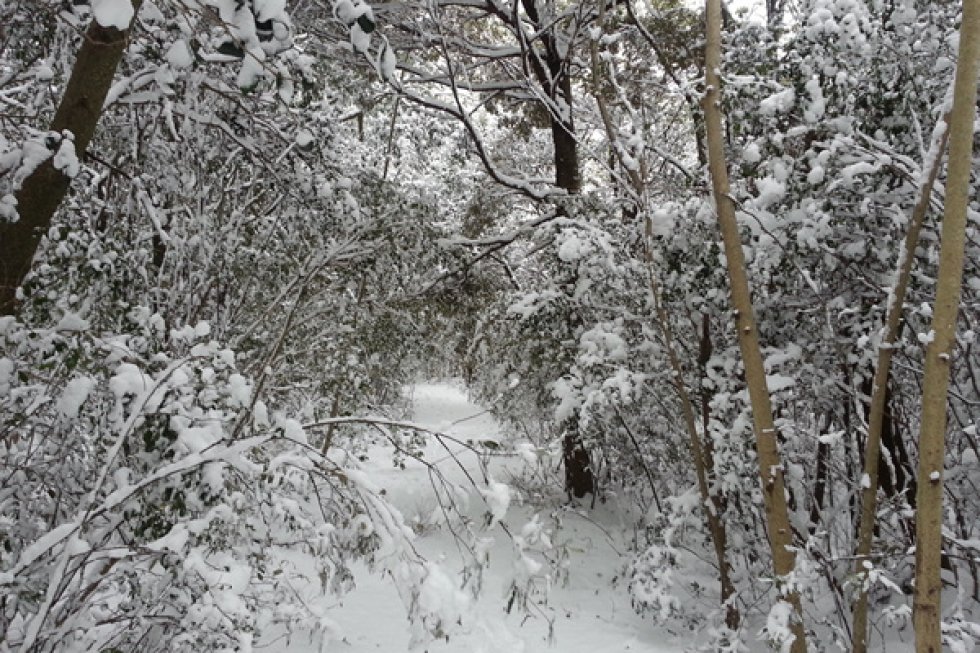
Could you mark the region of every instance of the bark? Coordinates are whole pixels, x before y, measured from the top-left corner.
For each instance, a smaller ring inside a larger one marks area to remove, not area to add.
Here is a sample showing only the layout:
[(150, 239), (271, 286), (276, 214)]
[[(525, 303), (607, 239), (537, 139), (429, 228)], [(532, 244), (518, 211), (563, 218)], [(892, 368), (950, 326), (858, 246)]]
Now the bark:
[[(594, 503), (597, 484), (589, 453), (585, 445), (580, 429), (580, 413), (576, 409), (573, 414), (562, 422), (561, 427), (564, 433), (562, 444), (563, 461), (565, 470), (565, 487), (568, 494), (577, 498), (581, 498), (588, 494), (593, 494)], [(569, 317), (568, 324), (569, 331), (576, 337), (581, 329), (582, 323), (581, 318), (573, 311)], [(570, 286), (574, 287), (573, 281)]]
[(563, 458), (565, 469), (566, 492), (578, 499), (595, 492), (595, 480), (591, 465), (590, 457), (582, 441), (578, 426), (578, 414), (566, 421), (563, 443)]
[(572, 103), (571, 82), (567, 74), (562, 74), (559, 85), (560, 90), (556, 98), (561, 106), (567, 107), (568, 114), (565, 119), (551, 117), (551, 127), (554, 149), (556, 176), (556, 185), (572, 194), (578, 194), (581, 189), (581, 183), (577, 144), (571, 112)]
[[(522, 4), (529, 19), (538, 31), (544, 30), (540, 40), (543, 46), (543, 53), (527, 43), (531, 68), (542, 90), (553, 103), (550, 113), (550, 126), (554, 148), (556, 186), (576, 195), (581, 189), (580, 169), (572, 108), (573, 95), (568, 67), (570, 52), (562, 55), (555, 33), (557, 26), (544, 24), (538, 10), (535, 0), (523, 0)], [(519, 23), (514, 29), (521, 30)]]
[[(539, 85), (558, 109), (550, 113), (550, 125), (553, 143), (556, 186), (573, 195), (581, 191), (581, 181), (577, 142), (572, 114), (572, 92), (567, 60), (559, 50), (554, 31), (557, 27), (543, 25), (534, 0), (524, 0), (523, 5), (528, 16), (538, 30), (546, 29), (541, 38), (543, 53), (531, 47), (530, 64)], [(590, 493), (594, 494), (596, 483), (589, 456), (582, 439), (577, 414), (564, 422), (563, 457), (565, 466), (566, 490), (570, 495), (580, 498)], [(563, 213), (565, 208), (559, 207), (559, 213)]]
[[(720, 104), (721, 32), (722, 12), (720, 0), (706, 0), (706, 33), (705, 60), (706, 92), (703, 102), (709, 167), (719, 226), (724, 244), (738, 339), (751, 406), (769, 539), (775, 575), (784, 578), (793, 572), (795, 564), (784, 477), (771, 403), (750, 292), (741, 240), (733, 202), (731, 197), (724, 151), (724, 136)], [(790, 627), (794, 638), (791, 647), (791, 653), (806, 653), (806, 644), (801, 603), (798, 593), (784, 590), (781, 598), (792, 606), (794, 618)]]
[(903, 246), (895, 287), (889, 295), (884, 331), (878, 353), (872, 386), (868, 420), (868, 432), (864, 454), (863, 487), (855, 557), (856, 563), (855, 571), (861, 584), (852, 611), (852, 653), (867, 653), (868, 607), (866, 581), (873, 540), (877, 509), (877, 492), (880, 485), (879, 470), (882, 457), (882, 438), (892, 436), (890, 413), (887, 409), (888, 399), (888, 382), (894, 344), (898, 338), (903, 307), (909, 284), (915, 251), (930, 203), (933, 189), (949, 137), (948, 117), (944, 117), (934, 131), (930, 160), (924, 162), (926, 177), (919, 191)]
[[(17, 307), (16, 292), (29, 272), (35, 254), (41, 239), (47, 232), (54, 214), (68, 191), (70, 179), (53, 166), (53, 160), (49, 158), (24, 180), (16, 196), (19, 218), (17, 222), (0, 224), (0, 315), (13, 315)], [(85, 32), (74, 66), (60, 103), (49, 130), (60, 134), (67, 130), (73, 134), (76, 152), (80, 158), (92, 139), (114, 76), (125, 50), (129, 32), (100, 26), (94, 19)], [(134, 7), (138, 10), (140, 2), (134, 2)]]
[(947, 400), (951, 355), (953, 350), (963, 270), (968, 202), (969, 198), (978, 67), (980, 59), (980, 0), (964, 0), (959, 43), (959, 56), (954, 85), (954, 98), (949, 120), (950, 132), (950, 147), (936, 297), (933, 311), (932, 340), (926, 349), (919, 451), (916, 528), (916, 570), (913, 618), (917, 653), (940, 653), (942, 645), (941, 626), (941, 589), (943, 469), (944, 463)]
[[(733, 631), (738, 629), (740, 618), (738, 609), (734, 602), (735, 596), (735, 586), (731, 577), (732, 571), (727, 555), (727, 530), (724, 520), (727, 503), (726, 499), (714, 490), (710, 492), (710, 504), (705, 501), (709, 526), (719, 567), (719, 578), (721, 589), (721, 597), (726, 610), (726, 625)], [(702, 332), (699, 347), (698, 361), (701, 388), (700, 392), (702, 431), (704, 438), (702, 454), (705, 479), (715, 478), (714, 448), (709, 429), (710, 419), (710, 393), (705, 383), (708, 377), (707, 364), (710, 360), (713, 347), (710, 332), (710, 317), (705, 313), (702, 317)]]

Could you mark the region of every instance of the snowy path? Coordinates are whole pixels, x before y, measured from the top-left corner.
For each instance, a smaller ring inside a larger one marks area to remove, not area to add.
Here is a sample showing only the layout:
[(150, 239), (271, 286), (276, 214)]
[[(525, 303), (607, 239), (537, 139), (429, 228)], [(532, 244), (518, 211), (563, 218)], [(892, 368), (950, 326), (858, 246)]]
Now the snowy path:
[[(624, 545), (609, 538), (619, 530), (612, 515), (607, 529), (592, 521), (605, 517), (599, 509), (590, 512), (588, 519), (569, 514), (557, 532), (549, 519), (551, 542), (567, 551), (570, 572), (567, 582), (554, 586), (546, 602), (529, 617), (517, 607), (509, 614), (505, 612), (506, 595), (515, 564), (514, 546), (499, 526), (485, 532), (494, 540), (489, 549), (490, 562), (481, 598), (468, 609), (463, 632), (454, 632), (448, 642), (440, 640), (422, 649), (431, 653), (534, 653), (556, 651), (563, 653), (609, 652), (670, 653), (683, 650), (683, 643), (673, 642), (651, 622), (639, 618), (630, 607), (624, 582), (613, 587), (610, 580), (622, 571)], [(402, 602), (390, 578), (361, 566), (355, 570), (356, 589), (340, 599), (333, 598), (329, 616), (341, 634), (323, 649), (294, 640), (276, 650), (304, 652), (327, 651), (396, 653), (409, 650), (410, 629)], [(414, 387), (414, 422), (465, 440), (497, 439), (500, 430), (491, 417), (469, 402), (459, 388), (446, 384), (425, 384)], [(409, 520), (417, 516), (424, 520), (437, 506), (426, 468), (410, 460), (403, 471), (393, 466), (390, 451), (380, 448), (369, 452), (373, 478), (387, 489), (390, 498)], [(445, 527), (424, 528), (415, 545), (428, 559), (438, 561), (448, 574), (462, 570), (461, 558), (452, 536)], [(441, 471), (453, 481), (462, 482), (466, 474), (439, 444), (428, 450)], [(525, 464), (518, 456), (494, 457), (490, 471), (496, 479), (507, 482)], [(531, 506), (511, 505), (503, 521), (516, 534), (535, 516)], [(479, 479), (477, 456), (457, 444), (462, 464)], [(476, 515), (486, 508), (477, 496), (470, 510)]]

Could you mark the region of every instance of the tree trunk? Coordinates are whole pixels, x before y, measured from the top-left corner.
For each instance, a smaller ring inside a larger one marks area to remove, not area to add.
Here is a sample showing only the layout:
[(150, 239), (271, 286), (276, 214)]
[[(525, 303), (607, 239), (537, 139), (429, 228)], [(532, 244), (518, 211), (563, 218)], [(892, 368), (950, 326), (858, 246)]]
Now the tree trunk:
[(704, 477), (699, 480), (699, 485), (704, 485), (701, 491), (719, 570), (719, 578), (722, 602), (726, 611), (726, 626), (733, 631), (738, 630), (740, 619), (739, 611), (735, 603), (735, 588), (733, 583), (731, 566), (727, 556), (727, 530), (724, 518), (727, 500), (716, 491), (709, 487), (707, 481), (715, 477), (714, 448), (710, 433), (710, 392), (705, 384), (708, 378), (707, 365), (710, 360), (713, 348), (710, 330), (710, 318), (706, 312), (702, 317), (702, 331), (699, 347), (698, 361), (701, 391), (700, 393), (703, 446), (698, 441), (696, 429), (689, 425), (692, 435), (693, 450), (700, 453), (701, 461), (697, 462), (703, 470), (698, 472)]
[[(529, 17), (538, 30), (547, 29), (541, 39), (544, 46), (543, 63), (539, 52), (531, 55), (532, 67), (542, 89), (553, 102), (550, 123), (554, 148), (555, 184), (573, 196), (581, 191), (581, 183), (577, 144), (572, 113), (572, 91), (567, 62), (558, 48), (554, 31), (557, 27), (543, 25), (534, 0), (525, 0), (523, 4)], [(563, 458), (565, 466), (566, 490), (569, 494), (580, 498), (595, 491), (596, 483), (589, 456), (581, 437), (577, 413), (564, 422)], [(559, 207), (558, 212), (565, 213), (564, 207)]]
[(932, 338), (926, 349), (919, 454), (916, 527), (916, 575), (913, 617), (917, 653), (940, 653), (942, 647), (941, 624), (941, 588), (943, 470), (944, 464), (947, 399), (951, 356), (954, 345), (964, 260), (965, 239), (972, 159), (975, 105), (977, 96), (978, 61), (980, 57), (980, 0), (964, 0), (959, 42), (959, 59), (955, 76), (953, 105), (950, 114), (950, 148), (936, 297), (933, 311)]
[(563, 440), (563, 459), (565, 470), (566, 491), (572, 496), (579, 498), (595, 493), (595, 480), (591, 465), (590, 457), (582, 441), (578, 425), (578, 417), (577, 413), (565, 422), (565, 434)]
[[(70, 179), (54, 166), (50, 157), (25, 179), (16, 196), (19, 221), (12, 223), (0, 223), (0, 315), (12, 315), (16, 309), (16, 292), (29, 272), (41, 238), (46, 234), (54, 214), (68, 191)], [(75, 151), (80, 158), (93, 137), (108, 92), (127, 43), (128, 32), (99, 25), (94, 19), (85, 32), (68, 84), (49, 130), (61, 134), (68, 130), (74, 137)], [(133, 4), (138, 11), (140, 1)]]
[(852, 613), (852, 653), (867, 653), (868, 609), (866, 579), (872, 546), (877, 508), (877, 493), (879, 486), (879, 468), (882, 456), (882, 439), (891, 437), (891, 417), (888, 409), (888, 383), (893, 346), (898, 337), (902, 313), (914, 259), (914, 254), (930, 203), (932, 192), (949, 136), (948, 117), (943, 117), (934, 131), (930, 153), (923, 165), (926, 176), (918, 194), (904, 242), (903, 256), (899, 262), (896, 283), (888, 298), (884, 330), (878, 352), (874, 377), (870, 389), (871, 401), (868, 410), (868, 429), (862, 483), (861, 509), (855, 555), (856, 562), (855, 571), (861, 583)]
[[(703, 101), (709, 166), (719, 226), (724, 244), (738, 338), (750, 400), (774, 573), (782, 578), (794, 572), (795, 554), (792, 549), (792, 532), (787, 505), (785, 484), (777, 437), (749, 287), (743, 250), (733, 202), (731, 198), (724, 149), (724, 137), (720, 105), (721, 31), (722, 12), (720, 0), (707, 0), (705, 63), (706, 91)], [(790, 628), (794, 638), (791, 647), (792, 653), (806, 653), (806, 644), (800, 596), (794, 591), (784, 591), (781, 598), (791, 605), (795, 614)]]
[(556, 185), (572, 194), (578, 194), (581, 189), (581, 183), (577, 143), (571, 111), (572, 107), (571, 81), (567, 74), (561, 74), (560, 65), (554, 66), (561, 75), (559, 86), (560, 92), (556, 94), (556, 99), (559, 105), (567, 110), (567, 116), (551, 117), (551, 128), (554, 147), (554, 154), (556, 174)]

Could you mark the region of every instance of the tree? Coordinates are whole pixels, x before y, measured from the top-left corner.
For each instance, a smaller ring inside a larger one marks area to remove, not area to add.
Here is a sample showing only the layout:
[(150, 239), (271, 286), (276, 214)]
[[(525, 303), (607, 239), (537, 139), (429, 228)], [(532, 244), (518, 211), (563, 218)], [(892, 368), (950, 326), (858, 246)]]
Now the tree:
[[(574, 56), (581, 48), (584, 31), (594, 18), (594, 10), (587, 2), (561, 7), (551, 2), (527, 0), (508, 6), (495, 0), (475, 4), (450, 0), (418, 8), (414, 17), (401, 18), (402, 8), (389, 18), (413, 38), (405, 47), (436, 55), (425, 56), (398, 64), (404, 73), (397, 87), (406, 98), (420, 105), (452, 115), (466, 127), (473, 146), (493, 180), (521, 192), (560, 218), (574, 212), (572, 198), (580, 193), (582, 187), (579, 140), (575, 127), (574, 76)], [(486, 108), (514, 108), (526, 114), (543, 116), (550, 131), (552, 150), (553, 188), (540, 188), (540, 183), (501, 172), (500, 165), (471, 115)], [(579, 498), (597, 490), (588, 450), (580, 432), (579, 417), (576, 412), (563, 420), (566, 485), (569, 494)], [(569, 314), (568, 337), (576, 338), (583, 328), (574, 311)], [(429, 96), (416, 89), (437, 88)]]
[[(15, 222), (0, 222), (0, 315), (12, 315), (16, 309), (16, 291), (28, 274), (40, 240), (46, 233), (53, 215), (60, 205), (68, 189), (77, 166), (70, 163), (75, 157), (83, 155), (95, 132), (106, 98), (128, 42), (129, 27), (117, 24), (103, 24), (93, 19), (84, 33), (69, 80), (43, 143), (49, 151), (46, 157), (22, 183), (16, 194), (16, 208), (19, 219)], [(142, 0), (134, 0), (133, 13), (139, 10)]]
[[(872, 384), (866, 448), (864, 454), (864, 477), (868, 483), (862, 482), (862, 502), (858, 525), (855, 572), (863, 579), (868, 575), (874, 530), (877, 519), (877, 496), (880, 485), (879, 462), (882, 457), (882, 433), (884, 426), (892, 357), (897, 338), (919, 237), (930, 205), (933, 189), (949, 137), (948, 117), (944, 116), (935, 129), (929, 154), (932, 158), (924, 163), (928, 171), (912, 213), (910, 223), (902, 251), (904, 255), (898, 263), (897, 280), (887, 299), (886, 315)], [(864, 653), (867, 649), (868, 614), (868, 594), (864, 579), (852, 613), (852, 653)]]
[(943, 550), (943, 473), (945, 465), (947, 397), (960, 297), (973, 157), (973, 139), (978, 70), (980, 66), (980, 1), (964, 0), (959, 43), (959, 53), (949, 125), (951, 140), (941, 247), (932, 325), (926, 352), (920, 429), (916, 529), (916, 580), (913, 618), (917, 653), (939, 653), (942, 649), (941, 579), (940, 573)]
[[(105, 128), (93, 139), (74, 191), (50, 217), (17, 318), (4, 318), (0, 334), (0, 505), (0, 648), (31, 650), (182, 650), (239, 646), (267, 627), (293, 628), (304, 621), (322, 639), (318, 617), (285, 591), (292, 573), (268, 554), (279, 545), (299, 542), (317, 553), (325, 586), (339, 593), (350, 587), (350, 559), (371, 559), (381, 536), (402, 540), (411, 530), (378, 490), (355, 490), (357, 455), (373, 428), (395, 448), (404, 446), (398, 433), (348, 417), (381, 405), (397, 407), (397, 394), (414, 362), (404, 360), (418, 335), (405, 291), (429, 266), (405, 267), (427, 258), (435, 268), (439, 254), (424, 193), (401, 193), (372, 176), (376, 160), (368, 157), (343, 116), (348, 96), (303, 86), (289, 93), (290, 71), (314, 66), (298, 52), (282, 53), (292, 69), (269, 62), (274, 72), (242, 93), (238, 65), (213, 65), (184, 48), (226, 35), (221, 23), (189, 24), (184, 3), (160, 4), (140, 16), (111, 103), (97, 102)], [(342, 422), (328, 447), (326, 426), (317, 423), (341, 397)], [(420, 559), (411, 553), (389, 561), (420, 583)], [(19, 84), (32, 108), (50, 91), (46, 84)], [(52, 38), (40, 58), (46, 64), (67, 58)], [(212, 571), (241, 573), (234, 590)], [(10, 32), (12, 44), (37, 42), (19, 28)], [(279, 617), (264, 618), (261, 604), (285, 608)], [(54, 22), (60, 36), (74, 35), (68, 19)], [(207, 601), (222, 593), (232, 601), (215, 610)], [(422, 606), (414, 616), (436, 628)]]
[[(723, 238), (736, 328), (750, 397), (773, 566), (779, 581), (791, 583), (795, 565), (792, 534), (787, 505), (783, 467), (778, 448), (777, 438), (746, 270), (739, 229), (729, 188), (720, 102), (721, 94), (721, 4), (719, 0), (707, 0), (706, 13), (705, 79), (707, 87), (703, 103), (705, 118), (708, 158), (719, 227)], [(805, 653), (806, 645), (802, 608), (798, 592), (791, 586), (781, 592), (784, 599), (792, 606), (793, 614), (791, 626), (793, 653)]]

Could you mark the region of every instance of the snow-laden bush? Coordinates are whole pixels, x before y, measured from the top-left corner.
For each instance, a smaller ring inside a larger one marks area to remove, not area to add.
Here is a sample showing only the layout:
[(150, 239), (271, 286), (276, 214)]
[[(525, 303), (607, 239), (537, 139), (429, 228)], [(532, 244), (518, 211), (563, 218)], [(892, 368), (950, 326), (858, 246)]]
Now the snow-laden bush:
[[(242, 650), (266, 628), (288, 629), (299, 622), (328, 637), (330, 621), (317, 603), (304, 603), (289, 584), (299, 573), (319, 575), (325, 590), (342, 591), (351, 587), (350, 558), (381, 555), (394, 566), (415, 560), (406, 553), (410, 530), (357, 469), (357, 461), (341, 453), (324, 458), (297, 421), (269, 411), (253, 394), (253, 381), (237, 372), (234, 353), (210, 339), (207, 324), (170, 331), (170, 347), (158, 346), (159, 317), (139, 310), (132, 333), (102, 338), (78, 315), (66, 314), (53, 328), (29, 328), (8, 317), (0, 324), (0, 455), (4, 477), (0, 488), (0, 647), (24, 650)], [(313, 571), (294, 568), (281, 550), (306, 552), (318, 567)]]
[(654, 615), (661, 622), (666, 622), (679, 610), (680, 602), (673, 592), (677, 562), (676, 552), (670, 546), (653, 544), (635, 558), (632, 565), (629, 590), (634, 609), (641, 613)]

